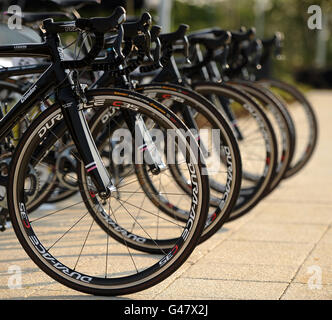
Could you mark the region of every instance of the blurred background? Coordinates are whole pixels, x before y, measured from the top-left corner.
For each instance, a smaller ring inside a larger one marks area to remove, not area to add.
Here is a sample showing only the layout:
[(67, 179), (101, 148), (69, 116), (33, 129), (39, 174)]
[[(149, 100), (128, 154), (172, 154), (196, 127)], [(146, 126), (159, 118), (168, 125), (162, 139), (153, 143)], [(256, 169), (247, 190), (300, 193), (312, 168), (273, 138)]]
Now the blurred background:
[[(332, 0), (211, 0), (100, 0), (100, 5), (89, 5), (82, 7), (79, 11), (82, 16), (104, 16), (110, 13), (116, 6), (120, 5), (126, 8), (129, 17), (134, 17), (146, 10), (152, 14), (155, 23), (162, 25), (165, 32), (175, 30), (180, 23), (187, 23), (192, 31), (204, 28), (217, 26), (225, 29), (236, 30), (242, 26), (256, 28), (258, 38), (269, 38), (277, 31), (284, 33), (283, 60), (273, 59), (272, 70), (275, 76), (291, 82), (301, 83), (305, 86), (320, 88), (332, 88), (332, 42), (331, 38), (332, 26)], [(15, 4), (20, 5), (24, 11), (59, 11), (59, 6), (47, 0), (0, 0), (2, 10), (6, 10), (9, 5)], [(312, 14), (308, 13), (308, 8), (312, 5), (319, 5), (322, 10), (322, 30), (310, 30), (307, 23)]]

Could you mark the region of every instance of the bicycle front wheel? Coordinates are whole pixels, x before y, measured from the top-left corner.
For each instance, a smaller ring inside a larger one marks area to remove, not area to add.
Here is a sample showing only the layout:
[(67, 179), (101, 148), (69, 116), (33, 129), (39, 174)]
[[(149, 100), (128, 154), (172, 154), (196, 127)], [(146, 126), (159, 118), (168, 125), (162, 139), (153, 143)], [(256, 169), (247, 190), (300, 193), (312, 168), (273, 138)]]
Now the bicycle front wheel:
[[(194, 151), (193, 144), (194, 138), (188, 141), (188, 129), (175, 115), (153, 100), (133, 92), (107, 89), (90, 91), (86, 94), (88, 101), (86, 109), (104, 108), (110, 111), (107, 115), (119, 120), (123, 111), (128, 111), (144, 120), (148, 129), (156, 127), (177, 131), (177, 141), (181, 141), (183, 146), (183, 160), (187, 165), (188, 177), (195, 187), (191, 195), (186, 194), (183, 203), (190, 213), (186, 222), (180, 222), (163, 216), (159, 209), (150, 203), (143, 203), (143, 192), (134, 186), (140, 186), (136, 175), (122, 174), (117, 185), (118, 192), (106, 200), (102, 199), (94, 192), (87, 171), (81, 174), (78, 182), (85, 199), (77, 196), (75, 202), (59, 203), (55, 209), (36, 210), (30, 213), (27, 205), (28, 195), (37, 193), (38, 184), (31, 184), (31, 173), (36, 166), (48, 166), (48, 157), (53, 158), (61, 139), (66, 133), (66, 126), (59, 106), (50, 107), (33, 122), (18, 146), (13, 159), (9, 183), (9, 208), (14, 230), (23, 247), (32, 260), (46, 273), (59, 282), (73, 289), (87, 293), (99, 295), (119, 295), (131, 293), (146, 289), (162, 281), (179, 268), (186, 260), (195, 247), (206, 222), (209, 202), (209, 191), (208, 177), (202, 174), (204, 166), (198, 153)], [(144, 240), (157, 249), (159, 254), (146, 254), (135, 250), (132, 244)], [(106, 232), (98, 222), (106, 219), (114, 224), (107, 223), (107, 228), (113, 228), (113, 233)], [(102, 216), (97, 219), (93, 216), (97, 211)], [(125, 129), (119, 121), (115, 121), (120, 125), (120, 129)], [(79, 155), (73, 151), (79, 163)], [(167, 246), (162, 246), (163, 241), (167, 242)], [(112, 167), (105, 162), (107, 169)], [(137, 231), (131, 231), (134, 225)]]
[(313, 107), (307, 98), (295, 87), (287, 83), (274, 79), (263, 79), (258, 82), (267, 88), (277, 95), (279, 99), (283, 100), (292, 118), (295, 125), (295, 131), (296, 143), (295, 152), (289, 167), (284, 176), (284, 178), (288, 178), (298, 173), (309, 161), (314, 153), (317, 144), (319, 127)]

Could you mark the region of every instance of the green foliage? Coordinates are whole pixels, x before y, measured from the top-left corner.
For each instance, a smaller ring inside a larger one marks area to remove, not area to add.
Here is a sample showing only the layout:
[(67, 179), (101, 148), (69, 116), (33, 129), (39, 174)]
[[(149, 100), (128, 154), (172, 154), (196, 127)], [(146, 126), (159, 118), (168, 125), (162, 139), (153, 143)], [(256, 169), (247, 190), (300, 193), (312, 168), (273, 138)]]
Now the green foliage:
[[(175, 0), (173, 6), (172, 16), (173, 30), (181, 23), (185, 23), (189, 24), (192, 30), (217, 26), (226, 29), (234, 30), (242, 26), (250, 27), (257, 26), (258, 35), (265, 37), (270, 37), (277, 31), (283, 32), (285, 36), (283, 53), (286, 59), (282, 61), (275, 61), (274, 66), (274, 70), (278, 76), (289, 79), (295, 70), (314, 66), (315, 60), (317, 41), (317, 36), (320, 30), (310, 30), (307, 25), (307, 21), (310, 16), (307, 11), (309, 6), (313, 4), (321, 6), (323, 13), (323, 20), (332, 15), (332, 0), (268, 0), (265, 8), (263, 20), (264, 26), (264, 30), (259, 30), (259, 22), (262, 22), (262, 16), (257, 13), (257, 2), (254, 0), (222, 0), (218, 2), (206, 2), (202, 5), (194, 5), (194, 1)], [(328, 66), (332, 67), (332, 42), (330, 39), (327, 44), (327, 56)], [(330, 20), (329, 28), (332, 33), (331, 20)]]

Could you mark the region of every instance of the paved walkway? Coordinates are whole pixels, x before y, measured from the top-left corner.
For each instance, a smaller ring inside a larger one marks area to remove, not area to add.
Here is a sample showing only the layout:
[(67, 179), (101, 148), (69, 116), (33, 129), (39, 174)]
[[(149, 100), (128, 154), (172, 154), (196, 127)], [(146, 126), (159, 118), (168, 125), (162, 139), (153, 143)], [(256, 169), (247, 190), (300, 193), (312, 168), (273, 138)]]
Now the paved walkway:
[[(314, 91), (309, 96), (317, 112), (320, 128), (319, 144), (315, 154), (309, 165), (296, 176), (282, 183), (282, 185), (245, 217), (228, 224), (215, 236), (197, 248), (186, 263), (174, 275), (155, 287), (133, 295), (106, 299), (272, 299), (332, 299), (332, 153), (331, 149), (332, 133), (332, 91)], [(20, 247), (12, 229), (0, 234), (0, 299), (100, 299), (71, 290), (57, 283), (40, 271), (27, 257), (25, 253)], [(16, 265), (22, 269), (22, 289), (9, 289), (8, 284), (11, 280), (11, 271)]]

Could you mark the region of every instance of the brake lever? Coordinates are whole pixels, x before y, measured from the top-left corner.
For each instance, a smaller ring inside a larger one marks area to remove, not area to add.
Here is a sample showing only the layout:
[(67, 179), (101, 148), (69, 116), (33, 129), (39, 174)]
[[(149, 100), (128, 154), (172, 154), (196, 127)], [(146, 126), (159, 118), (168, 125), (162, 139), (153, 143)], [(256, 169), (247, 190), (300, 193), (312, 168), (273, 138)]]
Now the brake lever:
[(275, 35), (276, 38), (275, 43), (275, 55), (278, 60), (283, 60), (284, 58), (283, 54), (282, 53), (282, 44), (284, 39), (284, 35), (282, 33), (278, 32)]
[(139, 51), (142, 51), (146, 57), (147, 57), (149, 62), (154, 62), (154, 59), (152, 55), (151, 54), (151, 36), (149, 31), (146, 32), (146, 33), (138, 35), (133, 39), (133, 43)]
[(189, 46), (190, 48), (189, 43), (188, 36), (184, 35), (183, 40), (183, 52), (185, 60), (187, 64), (191, 64), (191, 62), (189, 58)]
[(160, 33), (162, 28), (160, 26), (156, 25), (152, 27), (150, 31), (151, 38), (151, 42), (155, 43), (156, 45), (152, 55), (153, 56), (153, 60), (156, 65), (157, 63), (159, 67), (162, 67), (162, 65), (160, 61), (161, 55), (161, 43), (159, 37), (158, 37)]
[(253, 64), (257, 70), (261, 69), (262, 67), (260, 63), (262, 55), (263, 45), (262, 46), (262, 41), (258, 39), (256, 39), (253, 46), (254, 46), (254, 53), (255, 55), (253, 60)]
[(145, 34), (146, 42), (146, 49), (145, 53), (147, 57), (150, 62), (153, 62), (154, 60), (153, 56), (151, 54), (151, 35), (149, 30), (147, 30)]
[(140, 27), (139, 25), (138, 30), (142, 32), (145, 36), (146, 42), (145, 50), (145, 54), (150, 62), (153, 62), (154, 60), (152, 56), (150, 51), (151, 45), (151, 35), (150, 30), (149, 30), (152, 23), (152, 18), (150, 14), (146, 12), (144, 12), (141, 17), (140, 22), (139, 20)]
[(156, 47), (153, 53), (153, 59), (155, 63), (156, 64), (160, 67), (164, 67), (163, 66), (160, 61), (161, 57), (161, 43), (159, 38), (157, 36), (156, 42), (155, 40), (156, 46)]
[(222, 70), (226, 70), (230, 68), (228, 63), (227, 60), (229, 54), (230, 48), (230, 44), (226, 44), (223, 48), (220, 54), (216, 55), (214, 59), (219, 63)]
[(113, 47), (115, 52), (116, 52), (118, 58), (123, 59), (125, 59), (125, 56), (123, 54), (121, 49), (122, 43), (124, 39), (124, 30), (122, 25), (120, 25), (118, 32), (118, 36), (116, 38), (114, 42), (114, 47)]
[(144, 12), (141, 17), (140, 22), (142, 24), (142, 28), (144, 28), (149, 29), (152, 23), (152, 19), (151, 15), (147, 12)]

